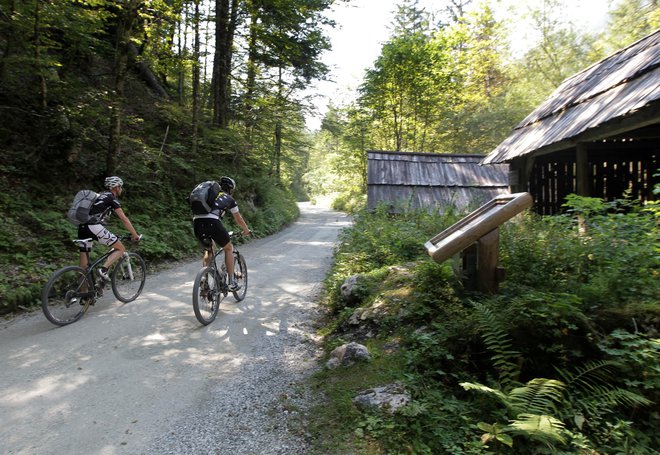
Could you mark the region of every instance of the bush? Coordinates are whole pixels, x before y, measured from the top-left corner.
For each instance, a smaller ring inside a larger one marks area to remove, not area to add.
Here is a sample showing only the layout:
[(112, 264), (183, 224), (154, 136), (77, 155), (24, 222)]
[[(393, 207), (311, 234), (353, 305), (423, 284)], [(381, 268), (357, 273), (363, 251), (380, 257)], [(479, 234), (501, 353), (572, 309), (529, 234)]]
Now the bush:
[[(658, 267), (658, 211), (627, 204), (572, 198), (566, 214), (548, 218), (525, 213), (501, 226), (501, 263), (508, 271), (498, 295), (484, 295), (464, 289), (448, 263), (434, 264), (422, 249), (425, 241), (457, 220), (452, 216), (410, 211), (392, 215), (385, 207), (356, 213), (354, 226), (344, 231), (328, 278), (325, 299), (332, 321), (326, 339), (331, 346), (339, 339), (361, 337), (364, 331), (349, 332), (336, 321), (349, 316), (336, 302), (340, 282), (356, 272), (375, 279), (367, 282), (360, 299), (364, 305), (391, 300), (391, 289), (398, 287), (398, 311), (386, 313), (387, 323), (374, 324), (370, 337), (384, 344), (395, 338), (406, 358), (404, 379), (414, 398), (399, 416), (375, 414), (352, 416), (363, 440), (379, 446), (377, 453), (503, 453), (526, 454), (549, 453), (631, 453), (650, 454), (658, 444), (658, 416), (649, 403), (658, 401), (659, 356), (657, 336), (660, 317)], [(510, 404), (521, 405), (519, 394), (533, 398), (536, 390), (540, 401), (527, 403), (528, 407), (542, 402), (556, 406), (549, 416), (521, 416), (511, 412)], [(535, 418), (557, 423), (556, 431), (543, 435), (530, 430)], [(404, 266), (410, 273), (406, 280), (382, 271), (391, 266)], [(470, 392), (458, 384), (473, 384)], [(560, 402), (548, 398), (562, 396)]]

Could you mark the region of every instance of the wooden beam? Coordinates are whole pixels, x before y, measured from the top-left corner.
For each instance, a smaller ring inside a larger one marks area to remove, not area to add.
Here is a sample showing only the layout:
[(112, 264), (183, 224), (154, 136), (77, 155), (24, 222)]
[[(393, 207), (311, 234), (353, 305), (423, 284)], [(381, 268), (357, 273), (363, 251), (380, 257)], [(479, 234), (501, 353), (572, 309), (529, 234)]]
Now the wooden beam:
[(576, 147), (576, 180), (577, 194), (581, 196), (590, 196), (591, 178), (588, 160), (588, 149), (587, 145), (583, 143), (579, 143)]

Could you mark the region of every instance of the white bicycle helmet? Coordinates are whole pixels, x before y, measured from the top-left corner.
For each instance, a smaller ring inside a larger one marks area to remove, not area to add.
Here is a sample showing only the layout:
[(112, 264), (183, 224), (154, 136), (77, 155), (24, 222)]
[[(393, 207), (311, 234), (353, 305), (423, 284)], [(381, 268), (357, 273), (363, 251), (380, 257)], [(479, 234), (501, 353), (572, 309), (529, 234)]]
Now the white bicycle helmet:
[(107, 177), (105, 180), (105, 186), (107, 189), (111, 189), (118, 186), (121, 187), (123, 186), (123, 181), (120, 177), (116, 176), (110, 176), (112, 177)]
[(220, 183), (221, 188), (226, 192), (230, 194), (232, 194), (236, 186), (235, 181), (231, 178), (226, 176), (222, 176), (219, 183)]

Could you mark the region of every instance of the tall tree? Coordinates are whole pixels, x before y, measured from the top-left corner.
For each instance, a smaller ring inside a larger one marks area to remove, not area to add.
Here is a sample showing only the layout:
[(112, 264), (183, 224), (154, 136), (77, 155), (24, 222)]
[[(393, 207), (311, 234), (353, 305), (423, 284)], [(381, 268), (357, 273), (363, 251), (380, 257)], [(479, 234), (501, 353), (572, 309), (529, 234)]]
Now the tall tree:
[(113, 70), (113, 89), (114, 95), (110, 105), (111, 110), (109, 144), (106, 159), (106, 173), (111, 174), (115, 173), (116, 167), (116, 160), (119, 153), (121, 142), (121, 126), (122, 112), (124, 101), (124, 91), (128, 62), (130, 41), (140, 8), (144, 5), (144, 0), (130, 0), (123, 8), (119, 8), (117, 17), (115, 58)]
[(227, 128), (229, 124), (230, 114), (231, 78), (233, 51), (233, 46), (240, 5), (238, 0), (216, 0), (215, 41), (215, 50), (213, 66), (212, 86), (213, 104), (213, 125), (222, 128)]
[[(247, 63), (247, 72), (244, 101), (244, 114), (247, 129), (251, 132), (257, 119), (256, 105), (273, 106), (276, 110), (267, 114), (275, 120), (272, 133), (274, 139), (271, 163), (271, 167), (275, 176), (280, 177), (284, 135), (286, 130), (282, 122), (291, 118), (291, 112), (300, 112), (300, 106), (296, 106), (295, 94), (305, 88), (311, 79), (323, 77), (329, 69), (320, 61), (320, 54), (329, 47), (329, 40), (322, 32), (322, 25), (334, 25), (322, 14), (331, 4), (333, 0), (249, 0), (247, 4), (250, 19), (248, 36)], [(256, 100), (259, 93), (265, 98), (272, 96), (274, 103)]]
[(193, 26), (194, 32), (194, 37), (192, 65), (192, 149), (193, 155), (196, 155), (198, 146), (199, 103), (200, 99), (199, 86), (200, 88), (200, 25), (201, 21), (200, 8), (200, 0), (194, 0)]
[(417, 0), (406, 2), (401, 6), (395, 18), (393, 30), (394, 35), (383, 46), (381, 52), (372, 69), (368, 70), (360, 90), (360, 104), (371, 111), (377, 124), (388, 133), (378, 146), (396, 150), (422, 151), (427, 148), (428, 130), (433, 122), (432, 107), (439, 87), (443, 84), (440, 72), (434, 70), (439, 55), (434, 53), (430, 45), (430, 31), (427, 13), (419, 7)]
[(445, 142), (451, 152), (486, 153), (500, 142), (505, 134), (514, 126), (509, 116), (505, 115), (502, 109), (509, 83), (505, 63), (508, 50), (502, 24), (495, 20), (492, 9), (486, 4), (464, 16), (455, 24), (443, 30), (444, 43), (453, 49), (453, 78), (452, 97), (445, 105), (444, 119), (449, 131), (445, 138)]
[(660, 8), (657, 0), (625, 0), (620, 2), (610, 11), (609, 24), (609, 33), (606, 34), (604, 40), (607, 45), (606, 49), (608, 53), (629, 45), (630, 44), (660, 28)]

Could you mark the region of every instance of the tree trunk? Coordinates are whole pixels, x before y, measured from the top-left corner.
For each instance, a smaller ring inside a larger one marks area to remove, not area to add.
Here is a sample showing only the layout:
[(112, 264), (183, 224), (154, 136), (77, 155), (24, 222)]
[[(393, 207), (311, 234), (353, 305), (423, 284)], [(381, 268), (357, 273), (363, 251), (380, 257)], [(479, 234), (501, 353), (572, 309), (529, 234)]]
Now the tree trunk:
[[(281, 171), (282, 136), (282, 114), (277, 114), (275, 129), (274, 159), (275, 176), (278, 182), (280, 181)], [(283, 97), (283, 82), (282, 69), (280, 66), (278, 74), (278, 99), (280, 102), (280, 109), (283, 109), (283, 105), (282, 101)]]
[(199, 54), (200, 56), (200, 33), (199, 29), (200, 23), (199, 0), (195, 0), (194, 5), (194, 15), (193, 19), (194, 37), (194, 45), (192, 64), (192, 151), (193, 155), (196, 155), (198, 146), (198, 123), (199, 101), (200, 69)]
[(233, 40), (236, 26), (238, 11), (238, 0), (216, 0), (216, 25), (215, 48), (212, 85), (213, 89), (213, 125), (222, 128), (227, 128), (229, 124), (230, 110), (230, 82)]
[(44, 74), (44, 68), (41, 61), (41, 24), (40, 19), (41, 5), (38, 0), (35, 5), (34, 20), (34, 47), (35, 67), (37, 72), (39, 83), (40, 103), (40, 107), (43, 112), (47, 106), (47, 89), (46, 80)]
[(274, 157), (275, 177), (278, 182), (280, 181), (281, 169), (281, 161), (282, 139), (282, 121), (278, 118), (275, 125), (275, 138)]
[(187, 8), (182, 9), (181, 14), (185, 17), (185, 21), (177, 21), (178, 37), (178, 60), (177, 83), (177, 89), (179, 105), (183, 106), (185, 103), (185, 67), (184, 63), (185, 55), (185, 49), (187, 48), (188, 26), (189, 16)]
[(16, 36), (14, 28), (14, 24), (11, 18), (14, 17), (15, 11), (15, 1), (11, 1), (8, 14), (0, 8), (0, 16), (7, 24), (8, 32), (5, 41), (5, 45), (0, 57), (0, 82), (4, 81), (5, 75), (5, 67), (6, 69), (5, 60), (12, 56), (14, 47), (14, 40)]
[(254, 102), (256, 87), (256, 73), (257, 63), (256, 65), (257, 51), (256, 47), (257, 43), (256, 29), (258, 18), (252, 2), (248, 2), (250, 13), (250, 22), (248, 44), (248, 55), (246, 79), (245, 110), (245, 124), (248, 138), (248, 142), (251, 142), (252, 132), (255, 123)]
[(157, 76), (153, 72), (147, 63), (138, 59), (139, 51), (135, 44), (129, 42), (128, 47), (129, 55), (136, 67), (139, 75), (146, 84), (158, 95), (164, 98), (169, 98), (169, 94), (161, 84)]
[(121, 112), (123, 104), (124, 89), (129, 53), (129, 41), (138, 12), (144, 0), (130, 0), (130, 2), (123, 12), (122, 16), (118, 18), (115, 56), (115, 61), (113, 70), (114, 82), (114, 98), (110, 105), (111, 112), (110, 121), (110, 130), (109, 145), (106, 160), (106, 173), (109, 175), (114, 174), (116, 170), (116, 161), (120, 148), (121, 124)]

